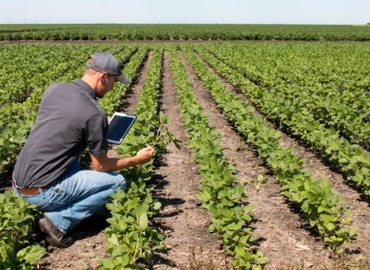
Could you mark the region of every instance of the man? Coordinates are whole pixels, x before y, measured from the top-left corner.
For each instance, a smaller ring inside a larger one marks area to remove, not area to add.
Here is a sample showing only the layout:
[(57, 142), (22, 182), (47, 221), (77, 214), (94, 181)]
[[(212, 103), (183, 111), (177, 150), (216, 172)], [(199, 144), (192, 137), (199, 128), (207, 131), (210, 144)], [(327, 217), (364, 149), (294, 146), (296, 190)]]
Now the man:
[[(122, 175), (113, 172), (150, 161), (154, 152), (153, 148), (149, 146), (141, 150), (133, 157), (121, 159), (107, 157), (108, 144), (106, 139), (108, 126), (106, 114), (100, 106), (96, 98), (103, 98), (106, 93), (111, 90), (117, 81), (126, 84), (130, 81), (122, 73), (120, 64), (110, 53), (98, 53), (88, 57), (86, 69), (82, 78), (70, 83), (60, 83), (51, 85), (45, 92), (41, 102), (36, 120), (25, 145), (20, 153), (13, 172), (13, 189), (18, 196), (26, 198), (29, 203), (36, 205), (38, 209), (44, 212), (44, 216), (39, 222), (40, 228), (47, 236), (47, 241), (52, 245), (60, 247), (67, 247), (74, 243), (68, 232), (84, 219), (92, 215), (110, 201), (110, 195), (118, 189), (126, 189), (126, 182)], [(94, 170), (79, 170), (79, 156), (87, 146)]]

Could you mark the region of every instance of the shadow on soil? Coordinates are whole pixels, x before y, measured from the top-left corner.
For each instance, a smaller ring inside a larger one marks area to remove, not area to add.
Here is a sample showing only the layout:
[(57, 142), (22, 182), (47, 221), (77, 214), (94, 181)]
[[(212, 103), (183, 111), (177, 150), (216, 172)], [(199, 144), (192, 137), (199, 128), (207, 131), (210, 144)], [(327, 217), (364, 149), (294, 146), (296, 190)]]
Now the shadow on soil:
[[(73, 229), (71, 230), (70, 235), (75, 241), (81, 240), (90, 237), (94, 236), (105, 230), (109, 225), (109, 224), (106, 220), (108, 217), (104, 215), (95, 214), (90, 217), (84, 220)], [(48, 248), (49, 245), (46, 240), (45, 234), (40, 230), (38, 226), (35, 229), (36, 232), (35, 237), (35, 242), (36, 242)], [(51, 252), (54, 248), (50, 246), (49, 250)]]

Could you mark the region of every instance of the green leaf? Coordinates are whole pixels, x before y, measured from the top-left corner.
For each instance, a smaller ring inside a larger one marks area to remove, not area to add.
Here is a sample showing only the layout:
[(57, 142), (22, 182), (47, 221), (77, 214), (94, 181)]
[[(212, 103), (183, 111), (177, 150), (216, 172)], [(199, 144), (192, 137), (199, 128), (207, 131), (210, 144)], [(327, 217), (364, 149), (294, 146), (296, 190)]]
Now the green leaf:
[(46, 250), (44, 247), (37, 245), (30, 245), (32, 246), (27, 246), (27, 247), (19, 251), (18, 250), (17, 257), (22, 258), (28, 262), (32, 265), (42, 258), (46, 252)]
[(120, 246), (119, 243), (118, 238), (116, 234), (112, 234), (108, 240), (106, 240), (116, 246)]
[(155, 202), (153, 206), (154, 211), (155, 210), (159, 210), (161, 207), (161, 203), (159, 202)]
[(145, 230), (147, 229), (148, 225), (148, 218), (146, 213), (142, 213), (144, 214), (141, 214), (140, 219), (140, 229)]
[(329, 230), (330, 232), (335, 230), (336, 226), (332, 223), (327, 223), (323, 225), (327, 228), (328, 232)]

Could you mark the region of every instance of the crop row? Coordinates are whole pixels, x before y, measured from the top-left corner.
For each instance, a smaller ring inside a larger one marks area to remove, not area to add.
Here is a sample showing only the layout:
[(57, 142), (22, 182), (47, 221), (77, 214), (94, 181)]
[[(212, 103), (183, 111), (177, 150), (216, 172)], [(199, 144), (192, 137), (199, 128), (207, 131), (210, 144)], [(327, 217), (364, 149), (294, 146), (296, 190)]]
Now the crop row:
[[(148, 186), (148, 182), (151, 178), (153, 167), (153, 163), (152, 162), (132, 168), (125, 169), (121, 172), (124, 176), (128, 184), (128, 191), (119, 191), (111, 196), (115, 199), (107, 205), (112, 214), (112, 218), (107, 219), (110, 225), (105, 231), (107, 235), (107, 241), (106, 246), (111, 258), (107, 259), (103, 259), (99, 262), (104, 269), (137, 269), (137, 264), (139, 259), (149, 261), (153, 254), (153, 248), (161, 245), (161, 241), (163, 237), (156, 228), (150, 225), (150, 219), (159, 209), (161, 204), (153, 199), (151, 194), (152, 188)], [(126, 138), (124, 142), (116, 151), (125, 156), (133, 156), (142, 148), (149, 144), (156, 148), (156, 155), (160, 154), (165, 148), (165, 144), (163, 138), (157, 136), (161, 125), (161, 121), (166, 121), (158, 115), (158, 109), (157, 101), (159, 92), (162, 66), (162, 56), (163, 52), (160, 50), (154, 50), (152, 59), (149, 67), (147, 79), (145, 84), (141, 90), (135, 112), (137, 116), (137, 121)]]
[(0, 194), (0, 269), (34, 269), (33, 267), (46, 252), (45, 248), (37, 244), (33, 244), (34, 239), (33, 239), (32, 234), (34, 231), (34, 220), (40, 213), (35, 210), (35, 206), (28, 204), (25, 198), (18, 198), (12, 191), (8, 190), (4, 194)]

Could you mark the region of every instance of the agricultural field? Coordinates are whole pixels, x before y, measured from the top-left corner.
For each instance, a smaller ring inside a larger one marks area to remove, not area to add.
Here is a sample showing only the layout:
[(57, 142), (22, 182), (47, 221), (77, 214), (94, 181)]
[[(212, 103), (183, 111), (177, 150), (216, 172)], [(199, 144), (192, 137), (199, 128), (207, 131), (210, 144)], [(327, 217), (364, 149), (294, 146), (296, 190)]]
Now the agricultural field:
[(370, 41), (370, 25), (272, 25), (264, 24), (260, 25), (252, 24), (60, 24), (12, 25), (0, 25), (0, 41), (6, 40), (10, 41), (27, 40), (110, 40), (159, 40), (161, 41), (168, 40), (276, 40), (335, 41)]
[[(142, 268), (161, 269), (370, 269), (369, 197), (370, 193), (370, 42), (359, 42), (209, 41), (205, 42), (148, 42), (64, 43), (0, 44), (0, 185), (6, 197), (1, 196), (0, 266), (19, 265), (30, 259), (22, 253), (24, 260), (17, 260), (11, 253), (32, 244), (33, 251), (43, 257), (37, 264), (43, 269), (134, 269)], [(129, 85), (117, 85), (100, 103), (109, 115), (116, 111), (138, 114), (138, 120), (121, 145), (110, 150), (109, 155), (131, 155), (147, 144), (154, 145), (157, 151), (154, 162), (141, 167), (122, 171), (130, 186), (127, 192), (118, 192), (107, 207), (113, 217), (107, 219), (95, 215), (78, 226), (72, 233), (78, 240), (71, 247), (64, 249), (48, 248), (30, 216), (34, 211), (12, 197), (9, 192), (12, 167), (35, 119), (43, 91), (54, 82), (69, 82), (82, 75), (87, 55), (99, 51), (111, 52), (124, 64), (123, 72), (132, 80)], [(9, 237), (13, 228), (22, 232)], [(24, 245), (13, 244), (15, 240), (23, 241)], [(19, 28), (19, 33), (25, 33), (26, 29)]]

